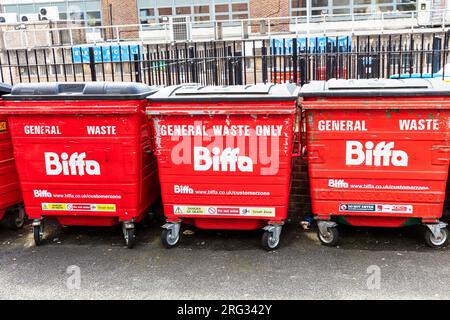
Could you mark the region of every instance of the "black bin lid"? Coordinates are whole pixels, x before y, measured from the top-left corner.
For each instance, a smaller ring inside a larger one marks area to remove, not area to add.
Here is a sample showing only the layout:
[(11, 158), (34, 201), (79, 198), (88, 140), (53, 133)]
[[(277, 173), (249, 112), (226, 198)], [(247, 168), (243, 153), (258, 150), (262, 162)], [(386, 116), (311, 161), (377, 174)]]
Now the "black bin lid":
[(7, 94), (9, 94), (11, 92), (12, 86), (4, 83), (0, 83), (0, 96)]
[(10, 95), (3, 97), (8, 100), (97, 100), (120, 100), (143, 99), (156, 92), (158, 89), (142, 83), (124, 82), (102, 82), (70, 83), (58, 83), (53, 82), (49, 83), (40, 83), (36, 84), (30, 83), (22, 84), (18, 84), (13, 87)]
[(301, 88), (299, 96), (304, 97), (341, 97), (345, 96), (352, 97), (357, 97), (362, 96), (369, 97), (392, 96), (441, 96), (450, 95), (450, 85), (446, 83), (441, 79), (414, 79), (354, 79), (353, 80), (333, 79), (326, 81), (313, 81)]
[(210, 101), (213, 102), (242, 101), (249, 100), (256, 101), (279, 100), (293, 100), (297, 98), (299, 88), (294, 84), (267, 84), (245, 85), (221, 86), (205, 86), (198, 84), (186, 84), (182, 85), (168, 87), (161, 90), (148, 98), (151, 102), (195, 102), (199, 101), (206, 102)]

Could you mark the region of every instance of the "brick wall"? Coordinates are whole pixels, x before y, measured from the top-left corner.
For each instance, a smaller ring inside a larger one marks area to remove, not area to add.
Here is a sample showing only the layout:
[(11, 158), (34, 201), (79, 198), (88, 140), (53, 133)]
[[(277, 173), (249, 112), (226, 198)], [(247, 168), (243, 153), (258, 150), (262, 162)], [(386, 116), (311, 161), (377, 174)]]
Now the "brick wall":
[(310, 197), (309, 180), (307, 163), (301, 157), (297, 157), (295, 161), (292, 173), (292, 181), (290, 198), (289, 209), (289, 218), (293, 221), (299, 222), (306, 214), (311, 214), (311, 204)]
[[(250, 0), (250, 18), (254, 19), (252, 18), (286, 17), (290, 16), (289, 7), (289, 0), (267, 0), (263, 1), (257, 0)], [(271, 25), (271, 31), (289, 31), (289, 21), (279, 20), (273, 22), (273, 25)], [(259, 26), (255, 26), (251, 28), (258, 29)]]
[(259, 0), (250, 0), (250, 18), (256, 18), (279, 17), (284, 17), (289, 16), (289, 0), (267, 0), (263, 1)]
[(102, 0), (103, 24), (106, 25), (110, 25), (109, 9), (109, 5), (112, 4), (112, 13), (113, 19), (112, 21), (113, 25), (138, 24), (139, 23), (137, 9), (137, 4), (135, 0), (130, 1), (120, 0)]

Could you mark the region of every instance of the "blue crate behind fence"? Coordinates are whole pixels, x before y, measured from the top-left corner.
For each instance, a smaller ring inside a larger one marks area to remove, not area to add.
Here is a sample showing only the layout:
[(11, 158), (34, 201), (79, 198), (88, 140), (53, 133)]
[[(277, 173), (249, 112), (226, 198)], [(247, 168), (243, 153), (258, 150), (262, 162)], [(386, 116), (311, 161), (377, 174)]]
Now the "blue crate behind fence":
[[(336, 39), (337, 41), (337, 47), (339, 52), (351, 52), (352, 38), (351, 36), (341, 36), (337, 37), (321, 37), (297, 38), (297, 52), (306, 52), (307, 47), (309, 53), (319, 53), (332, 52), (336, 51)], [(271, 38), (271, 46), (274, 54), (292, 54), (293, 48), (293, 38)]]
[(134, 61), (136, 53), (142, 60), (143, 54), (143, 50), (141, 45), (135, 44), (130, 45), (119, 45), (83, 46), (72, 47), (73, 57), (73, 63), (90, 63), (89, 48), (92, 47), (94, 55), (94, 63), (109, 62), (123, 62)]

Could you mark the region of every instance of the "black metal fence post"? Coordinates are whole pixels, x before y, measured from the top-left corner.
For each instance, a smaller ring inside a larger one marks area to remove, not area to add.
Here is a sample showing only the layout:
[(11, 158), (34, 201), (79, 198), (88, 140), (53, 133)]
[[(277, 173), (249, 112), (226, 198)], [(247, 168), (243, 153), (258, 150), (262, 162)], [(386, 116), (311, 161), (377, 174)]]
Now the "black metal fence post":
[(266, 48), (265, 43), (263, 40), (263, 45), (261, 49), (262, 61), (262, 81), (263, 83), (267, 83), (268, 81), (268, 74), (267, 53), (267, 46)]
[(231, 46), (225, 46), (225, 42), (224, 44), (224, 53), (226, 66), (225, 75), (227, 79), (226, 83), (228, 84), (226, 85), (234, 85), (234, 58), (232, 54)]
[(135, 82), (142, 82), (142, 78), (140, 64), (140, 58), (139, 53), (135, 53), (133, 56), (134, 62), (134, 72)]
[(188, 52), (189, 56), (189, 65), (191, 76), (192, 82), (198, 83), (199, 81), (199, 79), (197, 71), (197, 67), (198, 62), (196, 58), (196, 52), (194, 47), (190, 47)]
[(89, 47), (89, 64), (91, 76), (91, 80), (93, 81), (97, 81), (96, 67), (95, 62), (94, 48), (93, 47)]
[(292, 68), (293, 74), (293, 83), (297, 84), (298, 82), (298, 59), (297, 53), (298, 55), (297, 42), (297, 38), (294, 38), (292, 44), (292, 60), (293, 70)]

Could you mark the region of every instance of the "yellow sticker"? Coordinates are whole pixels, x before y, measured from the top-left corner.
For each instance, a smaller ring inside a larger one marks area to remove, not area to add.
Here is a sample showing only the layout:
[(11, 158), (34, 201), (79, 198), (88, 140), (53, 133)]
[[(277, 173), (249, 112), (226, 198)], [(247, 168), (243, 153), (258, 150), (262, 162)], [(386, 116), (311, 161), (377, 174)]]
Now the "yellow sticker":
[(42, 203), (42, 210), (55, 211), (67, 211), (67, 204), (59, 203)]
[(173, 205), (174, 215), (209, 215), (232, 216), (240, 216), (263, 217), (276, 217), (276, 209), (272, 207), (247, 207), (225, 206), (200, 206), (178, 205)]
[(275, 208), (249, 208), (250, 212), (249, 214), (252, 216), (259, 216), (270, 217), (274, 217), (275, 215)]
[(116, 212), (116, 205), (114, 204), (96, 204), (98, 205), (93, 205), (95, 206), (95, 210), (93, 211), (110, 212)]
[(7, 129), (6, 122), (0, 122), (0, 132), (5, 132)]
[(74, 203), (42, 203), (41, 206), (42, 210), (47, 211), (77, 211), (98, 212), (116, 212), (116, 204), (96, 204)]

